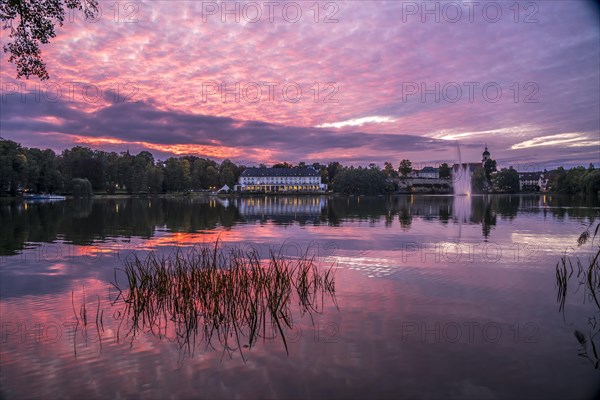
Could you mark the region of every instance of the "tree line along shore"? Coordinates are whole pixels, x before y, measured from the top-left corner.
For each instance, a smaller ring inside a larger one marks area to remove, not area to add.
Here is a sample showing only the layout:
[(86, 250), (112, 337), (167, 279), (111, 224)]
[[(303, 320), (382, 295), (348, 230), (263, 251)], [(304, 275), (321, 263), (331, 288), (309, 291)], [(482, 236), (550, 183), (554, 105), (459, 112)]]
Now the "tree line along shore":
[[(52, 193), (85, 197), (93, 195), (107, 196), (156, 194), (169, 195), (197, 192), (214, 192), (225, 185), (233, 187), (246, 167), (226, 159), (221, 162), (191, 155), (158, 160), (147, 150), (134, 155), (128, 151), (120, 153), (97, 150), (79, 146), (63, 150), (59, 155), (50, 149), (28, 148), (10, 140), (0, 139), (0, 196), (14, 196), (24, 192), (35, 193)], [(415, 179), (410, 176), (413, 171), (411, 160), (403, 159), (396, 169), (391, 162), (385, 162), (383, 168), (375, 164), (364, 166), (345, 166), (336, 161), (308, 164), (301, 162), (296, 165), (285, 162), (270, 166), (276, 168), (313, 167), (320, 175), (322, 183), (327, 184), (331, 192), (340, 194), (371, 195), (402, 193), (452, 193), (452, 169), (446, 162), (439, 166), (439, 179)], [(560, 168), (547, 172), (549, 179), (548, 192), (555, 193), (597, 195), (600, 190), (600, 171), (591, 164), (587, 167), (580, 166), (569, 169)], [(511, 167), (496, 170), (496, 161), (488, 160), (481, 168), (474, 171), (472, 178), (473, 193), (519, 193), (519, 173)]]

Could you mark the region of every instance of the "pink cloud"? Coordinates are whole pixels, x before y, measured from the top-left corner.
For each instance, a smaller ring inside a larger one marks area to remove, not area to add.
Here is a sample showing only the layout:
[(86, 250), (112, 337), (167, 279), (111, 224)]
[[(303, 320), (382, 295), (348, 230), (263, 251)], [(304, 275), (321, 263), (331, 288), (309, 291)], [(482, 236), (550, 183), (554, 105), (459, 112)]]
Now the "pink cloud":
[[(119, 19), (104, 1), (103, 14), (95, 24), (76, 17), (58, 30), (58, 36), (43, 48), (53, 82), (63, 88), (63, 101), (69, 82), (79, 82), (90, 87), (91, 97), (99, 87), (102, 94), (92, 103), (78, 85), (71, 107), (88, 112), (97, 111), (114, 103), (115, 95), (149, 103), (159, 110), (174, 110), (184, 114), (217, 116), (289, 126), (309, 128), (322, 124), (380, 115), (394, 116), (394, 123), (363, 125), (361, 131), (375, 134), (418, 135), (428, 138), (443, 130), (473, 132), (507, 128), (528, 124), (537, 127), (526, 138), (569, 132), (600, 133), (598, 83), (598, 27), (585, 4), (544, 3), (536, 15), (537, 23), (515, 22), (510, 10), (506, 9), (500, 21), (492, 24), (476, 13), (472, 24), (465, 16), (457, 23), (434, 22), (431, 17), (423, 24), (419, 15), (407, 16), (401, 3), (373, 2), (338, 2), (337, 23), (323, 23), (323, 18), (333, 12), (322, 3), (318, 23), (314, 22), (314, 10), (302, 2), (302, 17), (298, 23), (288, 22), (277, 9), (270, 23), (264, 8), (262, 19), (255, 23), (247, 22), (240, 13), (240, 23), (235, 23), (230, 15), (224, 24), (218, 14), (202, 17), (203, 2), (177, 2), (176, 7), (167, 2), (136, 2), (136, 10), (120, 10)], [(439, 102), (433, 94), (406, 96), (407, 85), (423, 84), (429, 89), (454, 83), (464, 88), (460, 100), (453, 104), (442, 91)], [(481, 145), (486, 142), (508, 160), (511, 146), (524, 140), (523, 136), (508, 134), (508, 138), (471, 136), (463, 144)], [(502, 88), (502, 98), (494, 103), (486, 101), (478, 88), (471, 103), (464, 82), (493, 83)], [(2, 57), (2, 85), (14, 84), (14, 68)], [(381, 160), (398, 152), (407, 153), (401, 157), (426, 157), (408, 149), (381, 149)], [(230, 91), (239, 84), (239, 102), (231, 92), (223, 99), (220, 86), (216, 90), (214, 84), (225, 84)], [(319, 156), (335, 158), (336, 153), (325, 148)], [(269, 150), (282, 155), (289, 154), (289, 150), (280, 147)], [(547, 148), (548, 159), (552, 159), (558, 148)], [(523, 103), (528, 95), (538, 103)], [(127, 16), (137, 19), (137, 23), (126, 23)], [(31, 131), (27, 135), (36, 136), (43, 132)], [(356, 154), (366, 151), (364, 147), (355, 149)], [(296, 158), (304, 158), (307, 154), (297, 153)], [(368, 159), (378, 158), (374, 152)], [(533, 82), (533, 89), (524, 86)]]

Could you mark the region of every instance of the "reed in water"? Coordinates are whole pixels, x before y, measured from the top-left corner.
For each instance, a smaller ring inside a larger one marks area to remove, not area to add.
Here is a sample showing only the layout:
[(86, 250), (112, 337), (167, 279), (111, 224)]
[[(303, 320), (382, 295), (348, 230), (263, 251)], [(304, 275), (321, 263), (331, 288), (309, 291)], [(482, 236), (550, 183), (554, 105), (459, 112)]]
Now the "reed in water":
[(596, 369), (600, 369), (600, 241), (597, 237), (600, 231), (600, 221), (596, 226), (592, 236), (593, 221), (588, 228), (580, 235), (577, 242), (579, 247), (583, 246), (589, 241), (594, 250), (587, 260), (582, 261), (578, 255), (574, 260), (565, 253), (557, 264), (556, 270), (557, 301), (559, 305), (559, 309), (564, 315), (566, 298), (568, 293), (569, 282), (574, 273), (577, 284), (576, 291), (583, 287), (583, 297), (595, 310), (588, 320), (588, 335), (577, 329), (573, 332), (580, 345), (579, 355), (589, 360)]
[(127, 281), (127, 288), (121, 288), (115, 283), (125, 304), (124, 316), (132, 323), (126, 334), (135, 336), (140, 329), (148, 330), (161, 337), (166, 335), (169, 327), (173, 328), (179, 345), (192, 355), (200, 333), (206, 345), (214, 347), (215, 339), (222, 345), (224, 353), (239, 350), (244, 360), (243, 348), (252, 348), (259, 339), (272, 338), (271, 331), (280, 336), (287, 352), (286, 331), (293, 329), (293, 307), (297, 305), (301, 315), (307, 314), (322, 313), (326, 300), (330, 299), (336, 306), (334, 272), (333, 266), (321, 269), (315, 259), (307, 254), (297, 258), (286, 257), (272, 251), (268, 260), (262, 260), (256, 251), (245, 251), (239, 248), (225, 249), (217, 242), (188, 250), (177, 249), (170, 255), (161, 255), (151, 252), (143, 259), (136, 255), (125, 261), (124, 271)]

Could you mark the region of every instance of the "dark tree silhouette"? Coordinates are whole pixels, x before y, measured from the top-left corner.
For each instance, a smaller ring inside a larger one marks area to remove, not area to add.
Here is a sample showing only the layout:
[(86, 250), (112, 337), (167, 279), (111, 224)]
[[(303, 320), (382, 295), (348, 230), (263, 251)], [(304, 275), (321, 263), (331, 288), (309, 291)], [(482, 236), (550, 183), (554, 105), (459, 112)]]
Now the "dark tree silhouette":
[(412, 165), (411, 161), (407, 159), (402, 159), (399, 166), (399, 170), (400, 174), (404, 177), (407, 177), (412, 171)]
[(451, 176), (451, 169), (447, 163), (444, 163), (440, 165), (439, 170), (439, 177), (442, 178), (450, 178)]
[(485, 161), (484, 166), (484, 171), (487, 182), (491, 180), (491, 175), (493, 172), (497, 172), (497, 164), (495, 160), (489, 159)]

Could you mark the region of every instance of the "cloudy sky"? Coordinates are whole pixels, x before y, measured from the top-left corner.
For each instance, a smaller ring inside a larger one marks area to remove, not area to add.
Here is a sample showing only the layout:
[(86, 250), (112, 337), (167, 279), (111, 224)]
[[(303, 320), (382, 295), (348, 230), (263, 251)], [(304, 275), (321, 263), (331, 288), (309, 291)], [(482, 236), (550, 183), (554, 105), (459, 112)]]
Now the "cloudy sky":
[[(479, 161), (485, 144), (501, 166), (515, 165), (522, 170), (600, 163), (600, 16), (594, 2), (572, 1), (479, 2), (323, 1), (208, 2), (187, 0), (100, 1), (101, 13), (95, 21), (85, 21), (79, 12), (70, 13), (50, 44), (42, 46), (51, 80), (15, 80), (16, 71), (5, 53), (1, 57), (1, 136), (31, 147), (49, 147), (58, 151), (78, 144), (113, 151), (150, 151), (158, 158), (189, 154), (246, 163), (337, 161), (348, 164), (392, 161), (396, 166), (403, 157), (418, 163), (456, 162), (460, 150), (463, 161)], [(8, 41), (5, 30), (0, 43)]]

